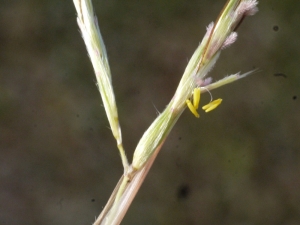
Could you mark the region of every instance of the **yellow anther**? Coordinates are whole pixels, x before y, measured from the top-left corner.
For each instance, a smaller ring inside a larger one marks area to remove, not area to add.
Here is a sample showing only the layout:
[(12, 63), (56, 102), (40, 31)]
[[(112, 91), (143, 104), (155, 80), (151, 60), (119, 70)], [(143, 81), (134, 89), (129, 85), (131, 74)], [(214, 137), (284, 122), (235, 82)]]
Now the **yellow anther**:
[(195, 115), (195, 117), (199, 118), (200, 116), (197, 111), (193, 104), (192, 104), (190, 100), (186, 100), (186, 103), (191, 112)]
[(201, 91), (199, 87), (197, 88), (195, 88), (193, 94), (193, 105), (196, 110), (199, 108), (200, 96)]
[(204, 109), (206, 113), (209, 112), (214, 109), (221, 104), (222, 100), (223, 99), (218, 99), (216, 100), (215, 100), (202, 107), (203, 111)]

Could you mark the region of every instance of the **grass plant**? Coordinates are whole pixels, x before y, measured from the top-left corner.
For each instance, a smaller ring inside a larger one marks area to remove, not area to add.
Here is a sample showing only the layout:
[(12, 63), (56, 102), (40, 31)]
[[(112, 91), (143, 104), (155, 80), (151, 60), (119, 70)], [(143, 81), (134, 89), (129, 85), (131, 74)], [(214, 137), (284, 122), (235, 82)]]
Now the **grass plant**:
[[(242, 74), (238, 73), (228, 76), (213, 83), (211, 78), (205, 78), (212, 69), (220, 55), (221, 51), (228, 47), (235, 42), (237, 38), (237, 34), (236, 30), (246, 16), (254, 15), (258, 11), (257, 6), (258, 2), (255, 0), (228, 0), (216, 21), (208, 25), (206, 33), (202, 41), (190, 59), (173, 97), (165, 109), (153, 122), (143, 135), (135, 150), (131, 165), (128, 161), (123, 147), (121, 129), (118, 117), (117, 105), (115, 100), (109, 64), (104, 42), (101, 35), (96, 16), (95, 16), (91, 0), (73, 0), (78, 15), (77, 20), (80, 29), (91, 61), (96, 75), (97, 83), (112, 132), (116, 140), (124, 169), (124, 172), (104, 209), (94, 223), (94, 225), (115, 225), (120, 224), (134, 198), (168, 135), (184, 110), (188, 107), (195, 116), (199, 118), (198, 108), (200, 99), (200, 94), (220, 87), (245, 77), (254, 72), (252, 71)], [(209, 112), (218, 106), (222, 101), (222, 99), (217, 99), (202, 107), (205, 112)]]

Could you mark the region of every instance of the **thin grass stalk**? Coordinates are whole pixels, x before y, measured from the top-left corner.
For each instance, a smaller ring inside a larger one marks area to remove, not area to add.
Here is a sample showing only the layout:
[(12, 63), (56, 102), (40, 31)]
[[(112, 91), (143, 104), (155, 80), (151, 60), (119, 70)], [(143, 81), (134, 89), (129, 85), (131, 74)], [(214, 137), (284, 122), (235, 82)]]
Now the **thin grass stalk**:
[[(108, 204), (107, 203), (108, 208), (104, 209), (96, 220), (93, 225), (108, 224), (120, 224), (138, 191), (149, 171), (156, 157), (159, 152), (162, 145), (161, 145), (149, 159), (143, 169), (139, 170), (129, 184), (121, 199), (120, 200), (120, 204), (116, 209), (114, 216), (107, 215), (108, 212), (112, 204)], [(109, 199), (108, 203), (110, 202), (113, 203), (114, 200), (116, 195), (115, 191), (111, 196), (110, 201)], [(122, 176), (118, 184), (120, 184), (123, 180), (124, 176)], [(112, 221), (108, 221), (108, 217), (112, 219)], [(120, 187), (117, 184), (116, 188)]]

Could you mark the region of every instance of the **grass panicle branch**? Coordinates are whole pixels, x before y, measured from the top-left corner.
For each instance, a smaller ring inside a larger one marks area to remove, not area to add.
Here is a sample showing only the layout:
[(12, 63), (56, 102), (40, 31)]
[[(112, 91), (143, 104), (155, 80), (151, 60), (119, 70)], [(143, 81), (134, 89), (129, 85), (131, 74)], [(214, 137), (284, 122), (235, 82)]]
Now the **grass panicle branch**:
[(94, 69), (97, 81), (97, 85), (99, 89), (102, 99), (103, 103), (108, 119), (114, 137), (115, 137), (125, 171), (127, 170), (129, 164), (123, 147), (121, 129), (119, 122), (117, 108), (112, 83), (112, 79), (105, 46), (101, 35), (96, 16), (94, 15), (93, 8), (91, 0), (73, 0), (77, 13), (77, 21), (91, 61)]

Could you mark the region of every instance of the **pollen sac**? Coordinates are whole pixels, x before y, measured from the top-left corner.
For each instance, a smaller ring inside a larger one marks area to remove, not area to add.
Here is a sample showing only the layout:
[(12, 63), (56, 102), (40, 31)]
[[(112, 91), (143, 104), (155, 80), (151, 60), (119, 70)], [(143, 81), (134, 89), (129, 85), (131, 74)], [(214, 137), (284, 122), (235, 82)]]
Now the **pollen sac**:
[(196, 110), (198, 110), (199, 106), (200, 98), (201, 91), (200, 88), (195, 88), (193, 94), (193, 105)]
[(215, 100), (206, 105), (202, 107), (203, 111), (204, 109), (206, 113), (211, 111), (221, 104), (222, 100), (223, 99), (218, 99), (216, 100)]
[(195, 115), (195, 117), (199, 118), (200, 116), (193, 104), (192, 104), (190, 100), (186, 100), (186, 103), (191, 112)]

